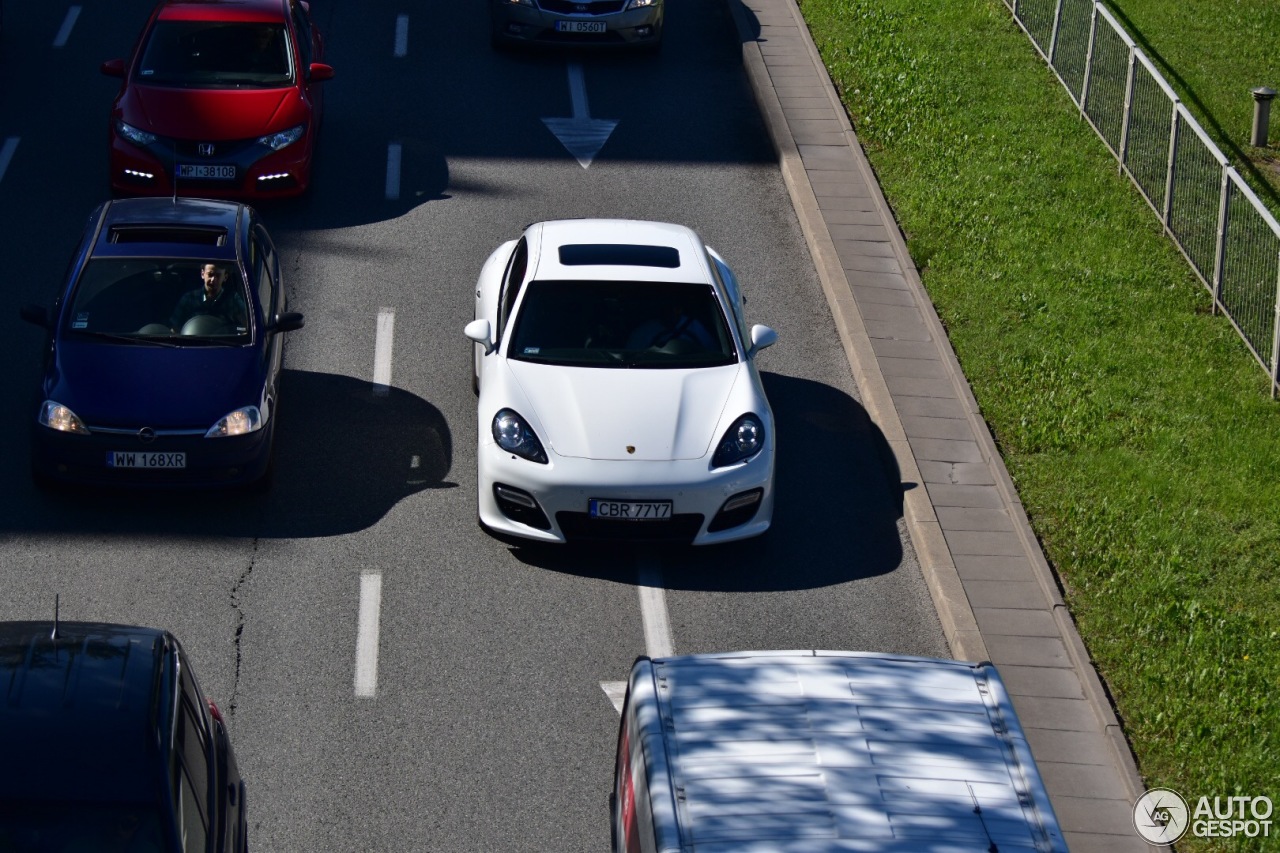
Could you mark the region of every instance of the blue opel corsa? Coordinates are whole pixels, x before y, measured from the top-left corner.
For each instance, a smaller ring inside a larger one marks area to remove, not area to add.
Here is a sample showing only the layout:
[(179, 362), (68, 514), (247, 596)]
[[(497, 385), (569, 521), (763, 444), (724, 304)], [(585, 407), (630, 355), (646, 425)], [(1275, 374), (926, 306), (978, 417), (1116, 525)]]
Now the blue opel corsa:
[(270, 484), (272, 449), (285, 333), (303, 327), (303, 315), (287, 311), (278, 253), (257, 212), (236, 202), (179, 199), (124, 199), (105, 202), (93, 212), (70, 264), (65, 284), (51, 308), (27, 304), (20, 315), (47, 330), (42, 377), (34, 414), (31, 469), (38, 486), (67, 482), (128, 486), (265, 487)]

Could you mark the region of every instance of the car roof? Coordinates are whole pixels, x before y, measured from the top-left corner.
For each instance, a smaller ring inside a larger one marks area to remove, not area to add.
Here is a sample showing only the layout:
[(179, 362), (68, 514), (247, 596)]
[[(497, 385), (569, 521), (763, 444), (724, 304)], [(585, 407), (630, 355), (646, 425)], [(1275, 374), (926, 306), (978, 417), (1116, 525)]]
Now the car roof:
[(164, 630), (98, 623), (59, 623), (57, 640), (52, 638), (53, 622), (0, 622), (0, 755), (4, 755), (4, 773), (0, 775), (0, 799), (12, 801), (85, 800), (131, 802), (157, 802), (165, 772), (161, 756), (161, 731), (167, 742), (169, 725), (159, 717), (171, 707), (164, 694), (178, 643)]
[(128, 257), (151, 256), (204, 258), (214, 260), (238, 260), (239, 230), (248, 208), (239, 202), (180, 198), (134, 198), (117, 200), (103, 204), (92, 251), (93, 257)]
[[(570, 219), (536, 223), (526, 230), (530, 238), (530, 267), (533, 278), (540, 280), (633, 280), (711, 284), (713, 280), (702, 241), (692, 229), (678, 224), (626, 219)], [(560, 249), (570, 247), (595, 247), (596, 251), (586, 256), (563, 255)]]
[(284, 9), (283, 0), (172, 0), (160, 8), (157, 18), (161, 20), (211, 20), (234, 21), (284, 21)]

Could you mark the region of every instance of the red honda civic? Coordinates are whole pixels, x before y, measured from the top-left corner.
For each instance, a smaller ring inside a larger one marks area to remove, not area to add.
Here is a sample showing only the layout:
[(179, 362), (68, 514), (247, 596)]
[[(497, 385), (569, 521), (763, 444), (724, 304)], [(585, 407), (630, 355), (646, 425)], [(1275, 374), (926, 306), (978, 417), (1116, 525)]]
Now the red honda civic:
[(305, 193), (310, 181), (312, 157), (322, 109), (322, 82), (333, 77), (333, 68), (323, 62), (325, 45), (305, 0), (161, 0), (153, 11), (130, 60), (114, 59), (101, 64), (101, 72), (124, 80), (113, 107), (110, 128), (110, 186), (116, 195), (178, 195), (246, 199), (281, 198)]

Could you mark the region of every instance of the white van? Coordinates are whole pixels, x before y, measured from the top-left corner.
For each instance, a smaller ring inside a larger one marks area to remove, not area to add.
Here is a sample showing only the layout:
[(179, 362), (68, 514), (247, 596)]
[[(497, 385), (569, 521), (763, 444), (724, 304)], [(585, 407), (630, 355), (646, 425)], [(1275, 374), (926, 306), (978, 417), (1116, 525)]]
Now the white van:
[(827, 853), (833, 851), (1006, 853), (1067, 850), (1032, 755), (994, 665), (860, 652), (788, 651), (717, 654), (636, 660), (631, 673), (621, 720), (610, 810), (614, 853)]

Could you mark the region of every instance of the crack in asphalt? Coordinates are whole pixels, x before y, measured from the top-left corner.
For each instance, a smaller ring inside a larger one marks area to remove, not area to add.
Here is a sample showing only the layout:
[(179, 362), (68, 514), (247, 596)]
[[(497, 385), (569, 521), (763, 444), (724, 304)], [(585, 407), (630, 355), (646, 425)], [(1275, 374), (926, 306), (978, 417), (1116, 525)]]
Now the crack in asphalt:
[(227, 711), (230, 716), (234, 718), (236, 708), (241, 674), (242, 654), (242, 635), (246, 624), (245, 613), (240, 601), (240, 591), (249, 580), (254, 570), (259, 541), (256, 537), (253, 541), (253, 554), (248, 564), (242, 571), (230, 591), (230, 600), (231, 606), (236, 615), (236, 624), (234, 635), (235, 661), (233, 683)]

